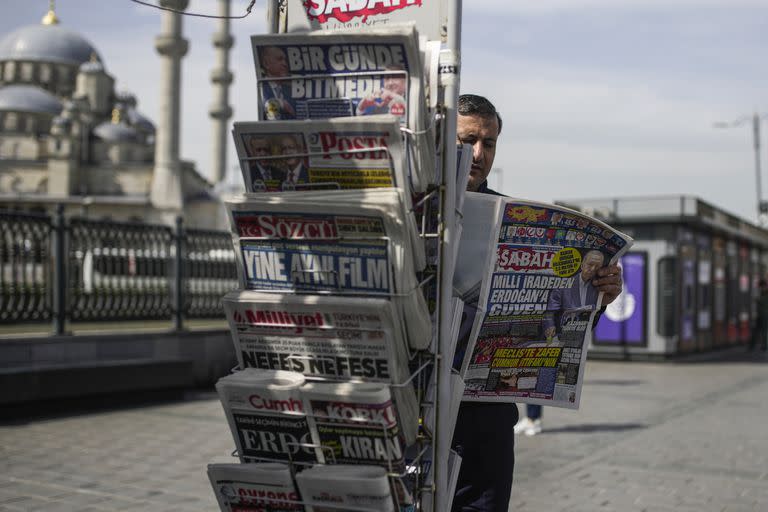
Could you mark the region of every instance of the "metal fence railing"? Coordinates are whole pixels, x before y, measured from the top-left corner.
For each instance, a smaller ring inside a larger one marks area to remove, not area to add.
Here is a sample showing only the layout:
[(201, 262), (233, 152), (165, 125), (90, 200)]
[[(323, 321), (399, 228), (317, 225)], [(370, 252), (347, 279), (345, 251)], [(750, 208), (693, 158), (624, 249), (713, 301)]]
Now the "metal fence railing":
[(224, 294), (237, 288), (235, 259), (229, 232), (185, 229), (179, 219), (175, 228), (134, 222), (103, 221), (78, 218), (65, 219), (61, 207), (54, 218), (43, 215), (0, 212), (0, 324), (53, 322), (54, 333), (64, 333), (66, 323), (126, 320), (153, 320), (172, 319), (176, 328), (182, 328), (185, 318), (223, 318), (221, 299)]

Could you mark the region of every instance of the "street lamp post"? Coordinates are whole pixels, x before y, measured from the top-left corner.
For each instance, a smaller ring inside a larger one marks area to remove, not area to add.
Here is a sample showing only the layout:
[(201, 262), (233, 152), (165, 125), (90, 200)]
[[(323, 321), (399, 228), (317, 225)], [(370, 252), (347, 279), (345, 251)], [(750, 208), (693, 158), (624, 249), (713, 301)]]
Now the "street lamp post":
[(713, 124), (717, 128), (727, 128), (740, 126), (751, 120), (752, 124), (756, 183), (757, 215), (757, 220), (759, 224), (763, 224), (762, 215), (768, 213), (768, 202), (762, 200), (761, 166), (760, 147), (760, 122), (768, 116), (761, 115), (756, 112), (751, 116), (744, 116), (731, 122), (717, 122)]

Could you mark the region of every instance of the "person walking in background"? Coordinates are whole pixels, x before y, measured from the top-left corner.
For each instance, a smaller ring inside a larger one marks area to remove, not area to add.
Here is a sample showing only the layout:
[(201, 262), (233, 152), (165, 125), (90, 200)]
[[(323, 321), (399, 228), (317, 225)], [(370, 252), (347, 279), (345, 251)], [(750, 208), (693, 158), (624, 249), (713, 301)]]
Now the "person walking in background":
[(752, 352), (759, 341), (762, 351), (768, 350), (768, 282), (765, 278), (759, 280), (759, 294), (756, 300), (756, 315), (751, 337), (749, 347)]
[(523, 417), (514, 425), (514, 434), (524, 434), (528, 436), (532, 436), (542, 432), (542, 424), (541, 419), (543, 411), (542, 405), (528, 404), (526, 406), (526, 415)]

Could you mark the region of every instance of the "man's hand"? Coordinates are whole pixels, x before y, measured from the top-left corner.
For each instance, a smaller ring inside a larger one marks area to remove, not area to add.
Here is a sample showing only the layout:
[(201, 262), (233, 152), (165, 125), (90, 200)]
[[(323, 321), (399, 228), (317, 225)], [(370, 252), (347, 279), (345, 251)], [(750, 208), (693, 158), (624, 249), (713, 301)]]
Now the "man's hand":
[(622, 269), (617, 265), (608, 265), (597, 270), (597, 275), (592, 282), (597, 290), (604, 293), (601, 302), (601, 306), (606, 306), (614, 301), (622, 291)]

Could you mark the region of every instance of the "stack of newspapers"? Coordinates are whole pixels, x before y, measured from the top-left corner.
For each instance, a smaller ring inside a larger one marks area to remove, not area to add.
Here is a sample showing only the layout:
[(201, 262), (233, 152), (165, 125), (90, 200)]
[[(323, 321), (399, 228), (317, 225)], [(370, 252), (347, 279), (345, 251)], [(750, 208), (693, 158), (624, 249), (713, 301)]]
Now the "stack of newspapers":
[[(437, 183), (440, 176), (435, 139), (439, 42), (420, 37), (413, 23), (391, 23), (382, 29), (318, 31), (304, 25), (298, 32), (252, 36), (259, 100), (258, 120), (234, 123), (233, 133), (246, 193), (226, 202), (238, 269), (239, 288), (223, 298), (239, 368), (216, 384), (240, 462), (210, 465), (207, 471), (221, 510), (314, 510), (383, 511), (432, 510), (421, 495), (432, 461), (429, 440), (434, 423), (435, 379), (430, 377), (437, 346), (434, 324), (436, 292), (434, 275), (440, 263), (435, 241), (440, 222)], [(464, 184), (472, 158), (467, 146), (460, 149), (458, 180)], [(453, 380), (455, 403), (448, 405), (454, 418), (464, 386), (457, 374)], [(451, 465), (454, 482), (460, 459), (454, 452)], [(459, 319), (463, 303), (457, 298), (452, 302)], [(290, 2), (288, 15), (300, 7)], [(450, 336), (458, 336), (459, 320)]]

